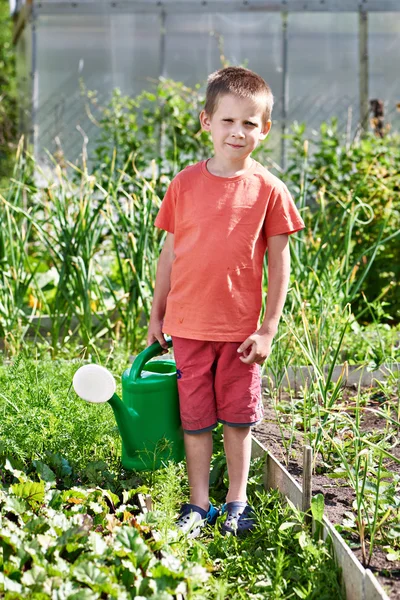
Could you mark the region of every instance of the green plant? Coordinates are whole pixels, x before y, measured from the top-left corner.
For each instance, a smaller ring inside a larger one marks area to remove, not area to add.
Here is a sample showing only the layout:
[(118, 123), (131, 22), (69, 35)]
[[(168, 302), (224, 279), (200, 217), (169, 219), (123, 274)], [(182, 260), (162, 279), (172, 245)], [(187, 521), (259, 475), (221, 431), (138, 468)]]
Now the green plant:
[(391, 541), (391, 546), (395, 547), (397, 535), (398, 521), (396, 514), (400, 501), (400, 496), (395, 494), (398, 487), (399, 477), (384, 468), (383, 463), (384, 452), (377, 449), (377, 458), (373, 451), (365, 445), (366, 440), (359, 435), (354, 435), (354, 454), (348, 449), (346, 453), (337, 438), (331, 441), (342, 460), (341, 466), (335, 469), (334, 476), (343, 476), (343, 468), (350, 484), (355, 490), (356, 497), (353, 503), (355, 514), (347, 512), (343, 524), (337, 527), (341, 531), (357, 532), (361, 546), (363, 565), (369, 567), (376, 543), (389, 543), (390, 537), (394, 534), (394, 545)]
[[(77, 317), (80, 334), (85, 345), (94, 345), (98, 337), (98, 332), (106, 325), (108, 331), (111, 327), (101, 287), (101, 283), (96, 277), (94, 261), (99, 249), (100, 241), (104, 231), (104, 223), (101, 212), (106, 202), (107, 196), (95, 187), (95, 180), (85, 171), (78, 171), (80, 178), (79, 187), (72, 185), (58, 167), (58, 182), (53, 181), (45, 188), (40, 207), (44, 218), (40, 221), (33, 221), (36, 232), (46, 251), (46, 256), (57, 269), (58, 277), (57, 289), (51, 304), (51, 313), (54, 317), (54, 325), (52, 329), (52, 344), (55, 349), (59, 341), (67, 336), (67, 332), (73, 328), (72, 317)], [(100, 322), (94, 331), (93, 318), (94, 313), (98, 316)], [(79, 201), (75, 203), (70, 201), (74, 194), (79, 194)]]
[[(293, 444), (295, 439), (295, 433), (298, 422), (298, 416), (296, 412), (295, 401), (289, 387), (289, 401), (283, 404), (280, 397), (281, 395), (281, 385), (277, 388), (272, 388), (270, 396), (276, 419), (280, 432), (282, 445), (285, 451), (284, 456), (285, 465), (288, 466), (292, 453)], [(305, 419), (303, 420), (304, 430), (306, 432), (306, 428)], [(305, 393), (304, 398), (309, 397)]]
[[(143, 344), (143, 327), (149, 319), (155, 279), (157, 259), (161, 248), (162, 233), (152, 225), (161, 202), (155, 191), (158, 186), (158, 180), (153, 169), (153, 179), (146, 179), (137, 172), (131, 153), (117, 180), (111, 179), (108, 185), (108, 200), (103, 212), (110, 235), (111, 247), (115, 257), (115, 261), (111, 274), (107, 273), (105, 268), (102, 268), (103, 277), (109, 294), (113, 299), (124, 327), (124, 333), (128, 340), (130, 347), (137, 349)], [(134, 169), (134, 176), (128, 175), (128, 164)], [(130, 194), (125, 190), (132, 188)]]
[[(29, 245), (32, 238), (32, 225), (31, 218), (34, 208), (25, 213), (22, 209), (26, 203), (26, 196), (24, 196), (24, 180), (26, 173), (26, 165), (22, 151), (22, 142), (20, 142), (17, 153), (14, 168), (14, 175), (7, 192), (7, 198), (3, 198), (0, 193), (0, 220), (1, 224), (0, 235), (0, 337), (4, 339), (5, 346), (13, 353), (19, 350), (25, 334), (28, 319), (26, 312), (26, 300), (28, 291), (32, 285), (35, 277), (35, 269), (25, 260), (29, 252)], [(34, 302), (31, 312), (32, 316), (37, 312), (38, 304)], [(18, 175), (22, 175), (22, 182), (17, 181)], [(14, 206), (18, 212), (13, 210)]]
[[(18, 250), (18, 273), (12, 280), (15, 288), (7, 302), (19, 302), (19, 314), (8, 310), (12, 318), (19, 316), (23, 324), (29, 323), (27, 312), (28, 297), (38, 315), (45, 313), (51, 314), (51, 339), (54, 356), (62, 344), (77, 335), (89, 353), (95, 353), (100, 340), (107, 335), (119, 340), (123, 337), (126, 345), (132, 349), (138, 349), (144, 342), (144, 328), (150, 313), (156, 266), (162, 233), (152, 225), (161, 201), (154, 190), (158, 185), (158, 178), (146, 179), (134, 169), (134, 176), (122, 171), (117, 178), (111, 173), (106, 189), (93, 175), (74, 167), (75, 181), (57, 165), (57, 179), (49, 179), (46, 186), (39, 189), (22, 181), (15, 188), (20, 192), (35, 196), (34, 210), (27, 210), (10, 191), (9, 198), (0, 197), (0, 207), (9, 218), (10, 226), (3, 234), (3, 262), (15, 271), (14, 254)], [(28, 234), (16, 245), (11, 225), (15, 228), (21, 223), (25, 224)], [(13, 328), (6, 322), (4, 326), (5, 338)], [(126, 169), (133, 163), (130, 155)]]
[[(55, 357), (66, 342), (81, 343), (91, 356), (111, 340), (136, 351), (144, 345), (147, 322), (152, 300), (157, 258), (163, 241), (163, 234), (152, 226), (163, 194), (175, 171), (209, 154), (209, 142), (198, 130), (197, 115), (202, 99), (197, 88), (192, 90), (174, 82), (161, 81), (155, 94), (146, 93), (132, 100), (117, 94), (107, 110), (99, 108), (104, 137), (90, 171), (85, 157), (81, 168), (67, 164), (57, 166), (52, 176), (41, 174), (43, 183), (39, 186), (30, 178), (33, 162), (27, 154), (19, 153), (17, 169), (7, 191), (0, 198), (0, 216), (8, 225), (0, 233), (0, 259), (2, 268), (0, 292), (1, 332), (10, 354), (18, 352), (27, 333), (36, 327), (35, 340), (42, 344), (50, 343)], [(307, 346), (302, 318), (302, 303), (306, 306), (317, 361), (381, 364), (398, 358), (397, 330), (387, 322), (394, 314), (392, 279), (385, 276), (375, 294), (368, 293), (368, 282), (384, 249), (397, 247), (399, 236), (397, 200), (396, 137), (385, 140), (386, 147), (372, 138), (344, 150), (334, 125), (325, 125), (315, 143), (316, 151), (310, 154), (302, 129), (298, 128), (291, 140), (293, 155), (287, 178), (306, 222), (307, 229), (290, 237), (293, 285), (289, 292), (286, 313), (290, 328), (282, 323), (269, 364), (269, 371), (276, 381), (284, 382), (288, 367), (303, 362), (305, 355), (292, 331), (302, 330), (301, 341)], [(50, 319), (50, 336), (46, 337), (39, 319), (47, 315)], [(373, 330), (365, 323), (367, 319), (375, 324)], [(377, 201), (381, 192), (384, 208)], [(95, 94), (88, 99), (94, 106)], [(353, 173), (354, 164), (360, 172)]]
[(296, 283), (296, 295), (298, 304), (301, 308), (302, 332), (296, 325), (291, 314), (286, 320), (290, 332), (304, 356), (304, 364), (309, 365), (308, 376), (303, 375), (305, 388), (303, 392), (304, 402), (309, 399), (309, 405), (304, 407), (304, 433), (307, 441), (314, 449), (314, 463), (319, 452), (324, 452), (322, 441), (324, 431), (333, 426), (332, 412), (342, 392), (344, 373), (343, 369), (335, 384), (333, 380), (333, 374), (338, 358), (343, 339), (351, 314), (348, 309), (348, 318), (332, 319), (328, 306), (320, 305), (320, 309), (317, 314), (313, 313), (301, 299), (299, 287)]

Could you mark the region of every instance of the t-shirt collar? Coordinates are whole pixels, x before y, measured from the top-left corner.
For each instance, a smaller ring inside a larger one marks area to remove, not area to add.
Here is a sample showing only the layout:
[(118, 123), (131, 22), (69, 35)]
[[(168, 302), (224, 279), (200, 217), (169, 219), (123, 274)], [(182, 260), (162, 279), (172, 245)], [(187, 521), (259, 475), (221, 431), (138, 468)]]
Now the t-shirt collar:
[(257, 167), (257, 162), (252, 158), (252, 163), (250, 167), (246, 171), (240, 175), (231, 177), (224, 177), (215, 175), (209, 172), (207, 168), (207, 164), (210, 159), (206, 159), (201, 162), (201, 170), (203, 175), (210, 179), (224, 183), (229, 182), (233, 182), (241, 180), (247, 178), (253, 174)]

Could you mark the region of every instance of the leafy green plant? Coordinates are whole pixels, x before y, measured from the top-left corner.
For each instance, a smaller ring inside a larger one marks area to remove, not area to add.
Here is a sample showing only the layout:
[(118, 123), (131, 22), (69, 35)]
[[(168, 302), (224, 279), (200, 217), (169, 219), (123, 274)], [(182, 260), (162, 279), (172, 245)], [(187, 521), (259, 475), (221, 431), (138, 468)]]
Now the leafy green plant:
[[(371, 134), (350, 143), (339, 133), (336, 118), (329, 123), (322, 124), (318, 135), (310, 139), (305, 139), (305, 125), (294, 124), (290, 142), (290, 166), (284, 176), (290, 188), (302, 207), (308, 206), (309, 230), (299, 238), (303, 243), (304, 252), (301, 257), (307, 270), (311, 258), (314, 270), (319, 259), (319, 273), (332, 256), (344, 257), (339, 266), (346, 284), (343, 290), (344, 302), (354, 302), (354, 313), (359, 319), (366, 311), (359, 293), (362, 286), (369, 303), (386, 296), (385, 301), (390, 303), (389, 315), (398, 317), (400, 302), (400, 292), (397, 260), (400, 247), (400, 209), (399, 205), (400, 173), (398, 167), (400, 155), (398, 134), (394, 134), (378, 140)], [(296, 257), (302, 248), (300, 241), (296, 247)], [(299, 266), (300, 277), (302, 262), (296, 261)], [(311, 250), (309, 258), (305, 248)]]
[[(103, 212), (110, 234), (111, 248), (116, 259), (111, 274), (107, 273), (103, 266), (102, 270), (103, 276), (109, 295), (114, 301), (124, 333), (133, 349), (139, 348), (143, 342), (143, 326), (147, 323), (150, 314), (156, 271), (156, 266), (161, 247), (162, 233), (152, 225), (161, 202), (155, 191), (158, 186), (158, 180), (153, 169), (152, 179), (146, 179), (139, 174), (133, 164), (135, 175), (131, 176), (127, 173), (128, 165), (132, 165), (133, 158), (131, 153), (117, 181), (111, 180), (108, 185), (108, 202)], [(132, 188), (130, 194), (125, 190)]]
[(17, 598), (48, 597), (57, 593), (58, 599), (77, 598), (94, 599), (104, 595), (110, 598), (127, 599), (138, 596), (142, 597), (171, 599), (175, 593), (198, 588), (207, 577), (206, 570), (184, 558), (177, 562), (168, 547), (164, 549), (165, 560), (161, 561), (148, 538), (148, 527), (141, 524), (134, 502), (134, 497), (128, 490), (122, 494), (123, 504), (119, 497), (106, 489), (75, 487), (60, 492), (53, 483), (42, 479), (38, 482), (32, 481), (22, 472), (15, 469), (7, 462), (5, 467), (17, 482), (6, 488), (0, 487), (0, 504), (4, 516), (0, 536), (3, 550), (4, 596), (7, 600)]
[[(29, 176), (30, 167), (23, 156), (22, 141), (21, 141), (16, 155), (13, 176), (7, 192), (7, 198), (0, 196), (0, 220), (1, 224), (0, 233), (0, 338), (4, 339), (5, 346), (12, 353), (16, 352), (20, 347), (26, 332), (27, 316), (27, 295), (35, 276), (35, 270), (26, 262), (31, 235), (32, 223), (29, 215), (25, 214), (22, 209), (26, 204), (26, 196), (24, 192), (24, 179)], [(38, 308), (38, 304), (34, 302), (31, 306), (31, 315), (34, 315)], [(17, 181), (17, 176), (22, 174), (22, 182)], [(33, 213), (35, 208), (31, 208), (28, 213)], [(12, 207), (16, 207), (19, 212), (14, 211)]]
[[(95, 342), (93, 315), (106, 314), (97, 326), (97, 333), (106, 324), (110, 330), (110, 324), (100, 283), (95, 274), (94, 261), (104, 229), (101, 213), (106, 201), (106, 194), (94, 194), (94, 180), (85, 172), (80, 172), (81, 180), (78, 189), (71, 184), (58, 167), (58, 185), (55, 181), (44, 188), (44, 195), (40, 203), (43, 219), (32, 222), (37, 234), (45, 249), (46, 257), (57, 268), (58, 278), (57, 289), (50, 307), (54, 320), (52, 331), (52, 344), (55, 349), (60, 341), (66, 337), (68, 330), (72, 328), (72, 317), (76, 316), (83, 343), (89, 346)], [(70, 202), (75, 193), (79, 194), (79, 202)]]
[(319, 452), (325, 452), (322, 442), (323, 432), (333, 425), (332, 412), (342, 392), (344, 371), (334, 384), (333, 379), (333, 374), (338, 358), (341, 346), (351, 313), (346, 319), (330, 319), (329, 306), (320, 305), (319, 314), (306, 309), (306, 303), (302, 302), (298, 285), (296, 285), (296, 292), (298, 303), (301, 307), (302, 331), (299, 330), (291, 316), (286, 321), (290, 331), (304, 357), (303, 364), (309, 365), (308, 375), (304, 376), (306, 388), (303, 393), (304, 401), (308, 400), (309, 404), (303, 408), (303, 419), (305, 440), (314, 448), (314, 462)]
[[(398, 487), (399, 477), (384, 468), (383, 463), (384, 452), (377, 450), (377, 460), (375, 460), (375, 453), (365, 446), (365, 440), (357, 435), (354, 439), (355, 455), (345, 453), (337, 439), (332, 442), (342, 460), (342, 470), (344, 467), (346, 477), (356, 493), (356, 497), (353, 503), (355, 514), (347, 512), (346, 518), (338, 528), (341, 531), (357, 532), (361, 548), (364, 566), (369, 566), (376, 543), (389, 543), (390, 538), (394, 533), (394, 539), (390, 540), (395, 549), (397, 536), (398, 522), (396, 512), (400, 503), (400, 496), (395, 492)], [(335, 471), (335, 476), (344, 475), (338, 467)]]
[[(0, 304), (3, 310), (2, 331), (9, 353), (17, 353), (35, 317), (50, 316), (50, 340), (54, 357), (60, 352), (64, 343), (78, 340), (90, 355), (111, 338), (135, 351), (143, 346), (152, 297), (157, 259), (164, 235), (152, 225), (168, 182), (177, 170), (210, 154), (211, 146), (207, 135), (199, 131), (198, 114), (203, 101), (198, 87), (191, 89), (173, 81), (160, 81), (153, 93), (145, 92), (133, 100), (116, 92), (108, 107), (101, 107), (95, 92), (85, 92), (100, 125), (100, 141), (89, 169), (85, 155), (81, 168), (63, 163), (57, 166), (51, 178), (42, 173), (40, 186), (32, 182), (29, 173), (32, 163), (27, 155), (19, 156), (20, 165), (8, 192), (1, 197), (0, 210), (9, 227), (0, 233), (0, 258), (3, 268), (3, 285), (0, 289)], [(290, 239), (294, 285), (289, 295), (286, 309), (296, 329), (301, 322), (301, 301), (313, 312), (319, 333), (318, 347), (324, 347), (325, 361), (332, 361), (342, 329), (343, 314), (351, 303), (351, 313), (337, 360), (382, 364), (388, 357), (394, 361), (399, 353), (395, 332), (383, 328), (394, 313), (392, 279), (387, 276), (375, 295), (368, 292), (368, 282), (384, 250), (396, 248), (399, 240), (398, 214), (396, 190), (398, 185), (396, 136), (390, 137), (384, 143), (373, 138), (344, 147), (334, 124), (324, 124), (311, 152), (302, 127), (296, 127), (291, 138), (291, 165), (286, 176), (308, 227)], [(289, 330), (282, 327), (275, 348), (276, 359), (269, 361), (277, 379), (283, 380), (290, 362), (302, 360), (302, 352)], [(373, 320), (377, 337), (363, 336), (362, 343), (356, 347), (350, 332), (360, 332), (366, 320)], [(39, 319), (35, 338), (44, 342)], [(384, 208), (378, 201), (382, 194)]]
[[(47, 311), (51, 316), (51, 338), (54, 356), (62, 344), (77, 335), (88, 351), (96, 353), (99, 341), (107, 334), (118, 340), (123, 339), (128, 347), (135, 349), (143, 343), (143, 329), (150, 312), (156, 265), (162, 233), (154, 228), (153, 221), (160, 201), (155, 192), (156, 180), (147, 180), (137, 172), (134, 178), (123, 171), (117, 180), (111, 177), (106, 190), (88, 171), (75, 169), (79, 182), (70, 180), (66, 173), (57, 167), (58, 180), (48, 181), (46, 187), (40, 189), (21, 183), (17, 188), (36, 196), (35, 211), (27, 210), (13, 198), (0, 198), (2, 210), (10, 216), (9, 221), (15, 228), (19, 222), (26, 223), (29, 234), (15, 248), (19, 259), (17, 276), (13, 279), (15, 287), (20, 286), (20, 294), (12, 290), (11, 298), (4, 297), (4, 302), (19, 301), (19, 313), (4, 308), (3, 312), (28, 324), (30, 320), (26, 313), (27, 295), (39, 315)], [(10, 250), (13, 261), (15, 240), (6, 229), (8, 242), (3, 244), (4, 261), (11, 262), (4, 253)], [(9, 335), (12, 323), (4, 323), (5, 336)], [(127, 194), (126, 187), (131, 187), (135, 190)], [(54, 279), (48, 276), (54, 272)]]
[[(99, 141), (92, 157), (94, 171), (108, 178), (108, 166), (113, 164), (112, 172), (116, 174), (123, 169), (130, 175), (134, 175), (136, 170), (146, 174), (153, 159), (160, 173), (170, 178), (187, 165), (209, 157), (212, 146), (208, 135), (200, 130), (199, 115), (204, 100), (199, 91), (199, 86), (192, 89), (179, 82), (161, 79), (155, 87), (154, 92), (144, 92), (135, 98), (124, 96), (116, 89), (108, 105), (100, 106), (95, 92), (86, 93), (89, 104), (95, 113), (100, 129)], [(133, 153), (136, 168), (126, 167), (129, 157)], [(161, 190), (165, 192), (165, 183), (160, 178)]]
[(311, 502), (311, 511), (316, 532), (316, 536), (320, 539), (322, 535), (323, 518), (324, 514), (324, 508), (325, 502), (323, 494), (319, 493), (312, 497)]

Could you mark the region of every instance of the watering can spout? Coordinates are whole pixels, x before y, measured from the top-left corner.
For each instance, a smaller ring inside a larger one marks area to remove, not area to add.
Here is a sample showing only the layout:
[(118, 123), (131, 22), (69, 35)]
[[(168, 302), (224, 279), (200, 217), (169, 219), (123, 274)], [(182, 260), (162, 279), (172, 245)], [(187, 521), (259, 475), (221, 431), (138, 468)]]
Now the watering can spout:
[(133, 433), (136, 429), (138, 425), (139, 415), (134, 409), (125, 405), (115, 392), (108, 402), (112, 408), (126, 451), (131, 455), (138, 451), (138, 448), (136, 444)]
[(139, 416), (137, 412), (132, 408), (126, 406), (115, 392), (116, 386), (115, 380), (111, 373), (105, 368), (101, 366), (93, 364), (82, 366), (75, 374), (73, 380), (73, 386), (77, 395), (88, 402), (94, 403), (98, 404), (108, 402), (113, 410), (115, 418), (125, 446), (128, 452), (134, 454), (137, 450), (132, 433), (136, 430)]

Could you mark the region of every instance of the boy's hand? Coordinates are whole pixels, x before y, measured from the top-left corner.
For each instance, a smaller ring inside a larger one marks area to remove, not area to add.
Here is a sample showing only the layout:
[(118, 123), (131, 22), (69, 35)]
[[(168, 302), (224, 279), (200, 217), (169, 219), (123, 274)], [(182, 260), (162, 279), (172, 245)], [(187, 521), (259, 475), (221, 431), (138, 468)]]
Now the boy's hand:
[(271, 334), (261, 333), (258, 331), (248, 337), (240, 346), (237, 351), (239, 353), (243, 355), (239, 357), (242, 362), (248, 364), (256, 363), (262, 365), (271, 353), (271, 348), (273, 336)]
[(149, 346), (158, 340), (163, 349), (162, 355), (168, 352), (168, 345), (162, 332), (162, 321), (152, 322), (154, 321), (150, 320), (149, 325), (147, 337), (147, 345)]

